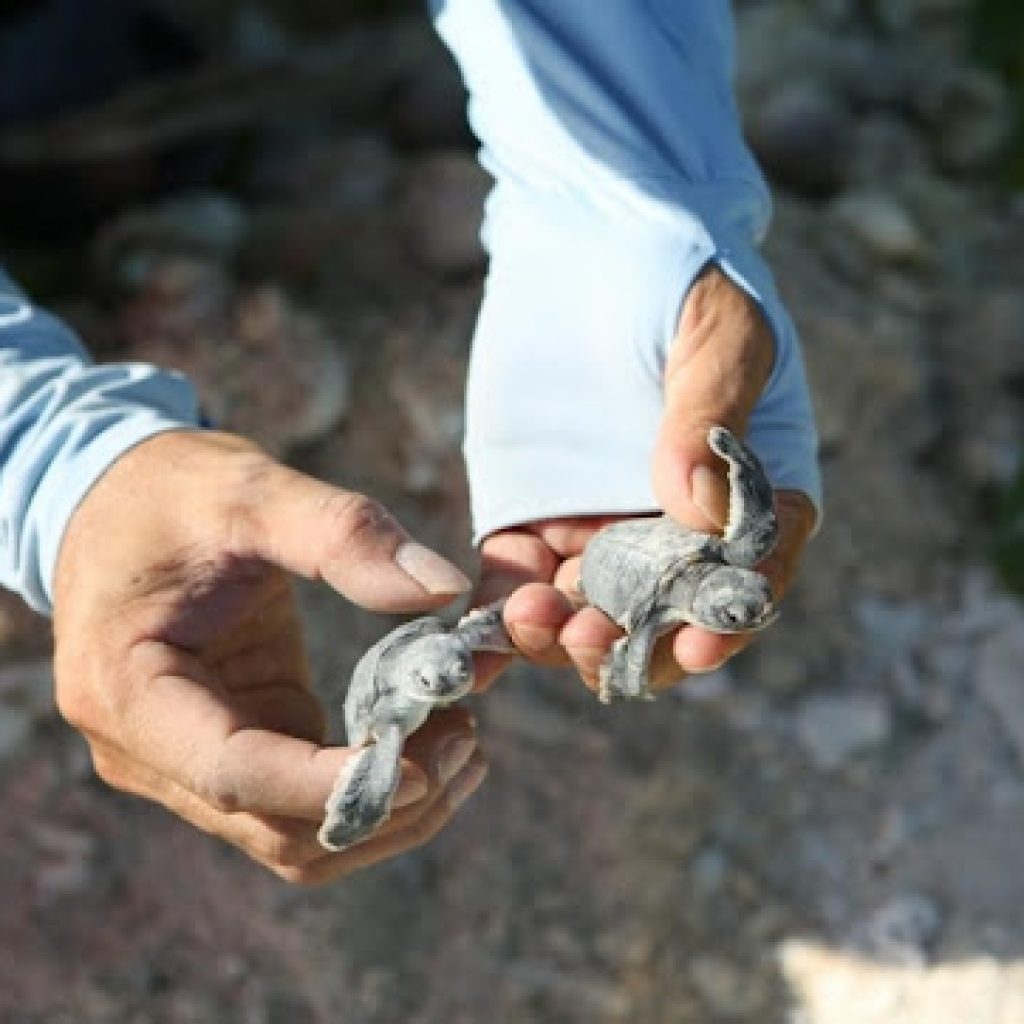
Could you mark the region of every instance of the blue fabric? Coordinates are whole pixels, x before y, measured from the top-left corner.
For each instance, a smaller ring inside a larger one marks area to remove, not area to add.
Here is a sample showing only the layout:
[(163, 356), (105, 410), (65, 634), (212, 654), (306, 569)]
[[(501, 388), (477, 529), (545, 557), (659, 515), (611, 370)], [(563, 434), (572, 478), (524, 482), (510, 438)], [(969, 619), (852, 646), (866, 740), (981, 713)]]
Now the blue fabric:
[(638, 511), (655, 508), (649, 461), (662, 406), (662, 372), (687, 292), (699, 271), (712, 259), (759, 302), (775, 332), (775, 370), (750, 424), (749, 438), (776, 486), (802, 490), (820, 507), (817, 441), (799, 343), (757, 248), (767, 229), (771, 206), (765, 183), (742, 138), (732, 91), (733, 28), (726, 0), (432, 0), (435, 24), (461, 67), (470, 95), (470, 121), (482, 144), (481, 159), (495, 179), (482, 232), (492, 263), (473, 347), (467, 398), (466, 454), (476, 539), (505, 526), (547, 516)]
[[(661, 408), (662, 371), (687, 291), (702, 268), (713, 259), (761, 304), (774, 330), (777, 356), (771, 380), (750, 424), (750, 438), (776, 486), (800, 489), (820, 504), (816, 436), (798, 340), (758, 251), (771, 212), (765, 183), (741, 137), (731, 89), (734, 34), (725, 0), (431, 0), (436, 28), (454, 53), (470, 92), (470, 120), (482, 143), (481, 161), (496, 178), (482, 231), (492, 262), (474, 342), (468, 386), (466, 453), (477, 538), (516, 522), (557, 515), (638, 511), (655, 507), (648, 466)], [(117, 456), (157, 432), (198, 423), (195, 391), (181, 376), (138, 365), (95, 366), (63, 323), (31, 305), (0, 273), (0, 581), (44, 612), (52, 607), (52, 573), (68, 518), (98, 477)]]
[(21, 593), (34, 608), (47, 614), (52, 608), (52, 576), (68, 518), (91, 486), (114, 459), (145, 439), (166, 430), (196, 425), (198, 417), (194, 390), (180, 375), (137, 364), (95, 366), (73, 334), (58, 319), (34, 307), (0, 270), (0, 584)]

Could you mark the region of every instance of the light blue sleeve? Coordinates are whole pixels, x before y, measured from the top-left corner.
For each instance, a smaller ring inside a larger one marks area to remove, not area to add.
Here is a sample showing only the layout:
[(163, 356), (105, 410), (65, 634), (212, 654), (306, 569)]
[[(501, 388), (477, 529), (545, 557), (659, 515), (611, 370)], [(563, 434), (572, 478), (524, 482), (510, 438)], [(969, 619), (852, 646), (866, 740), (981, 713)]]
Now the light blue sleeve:
[[(103, 471), (120, 455), (155, 433), (197, 425), (198, 413), (195, 392), (182, 376), (140, 364), (95, 365), (71, 331), (59, 320), (34, 306), (0, 270), (0, 585), (20, 593), (35, 609), (48, 614), (52, 607), (52, 577), (64, 531), (73, 511)], [(112, 534), (107, 542), (117, 544), (117, 537)]]
[(492, 260), (473, 345), (468, 387), (465, 449), (477, 539), (505, 526), (551, 516), (648, 510), (656, 507), (650, 476), (651, 455), (661, 412), (663, 370), (685, 297), (700, 269), (713, 260), (760, 303), (775, 333), (776, 357), (772, 376), (750, 424), (749, 436), (775, 486), (803, 490), (820, 508), (821, 493), (815, 426), (798, 339), (759, 251), (771, 208), (766, 185), (741, 135), (732, 89), (733, 28), (727, 0), (431, 0), (436, 29), (455, 55), (470, 95), (469, 119), (482, 144), (481, 161), (495, 178), (482, 233)]

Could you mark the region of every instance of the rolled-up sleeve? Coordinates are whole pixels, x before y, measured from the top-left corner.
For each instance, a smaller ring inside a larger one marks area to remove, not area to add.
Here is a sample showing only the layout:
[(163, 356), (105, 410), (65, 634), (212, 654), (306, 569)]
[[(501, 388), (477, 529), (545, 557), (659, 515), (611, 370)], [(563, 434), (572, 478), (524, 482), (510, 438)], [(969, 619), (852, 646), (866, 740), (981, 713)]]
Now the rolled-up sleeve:
[(35, 609), (48, 614), (52, 607), (52, 579), (61, 540), (72, 513), (103, 471), (124, 452), (157, 433), (197, 425), (198, 413), (195, 391), (182, 376), (140, 364), (95, 365), (74, 335), (61, 321), (35, 306), (0, 269), (0, 585), (20, 593)]
[(766, 185), (741, 136), (732, 90), (733, 34), (728, 2), (681, 3), (675, 0), (432, 0), (436, 28), (456, 57), (470, 95), (470, 121), (482, 144), (480, 159), (495, 179), (482, 232), (491, 260), (470, 363), (465, 450), (477, 540), (505, 526), (551, 516), (637, 512), (656, 508), (649, 469), (661, 411), (663, 370), (685, 297), (700, 271), (712, 260), (759, 303), (772, 327), (776, 344), (774, 371), (750, 423), (749, 438), (775, 486), (802, 490), (820, 508), (821, 490), (813, 415), (798, 338), (759, 251), (771, 210)]

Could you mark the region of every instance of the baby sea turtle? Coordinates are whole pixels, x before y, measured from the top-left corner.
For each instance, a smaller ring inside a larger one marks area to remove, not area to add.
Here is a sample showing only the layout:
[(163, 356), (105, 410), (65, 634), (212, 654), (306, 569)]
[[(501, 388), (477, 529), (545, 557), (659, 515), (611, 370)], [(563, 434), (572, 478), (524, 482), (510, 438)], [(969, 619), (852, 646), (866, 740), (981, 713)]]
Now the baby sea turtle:
[(626, 630), (626, 636), (617, 641), (600, 671), (600, 699), (649, 697), (648, 665), (657, 638), (679, 624), (690, 623), (721, 634), (761, 629), (775, 617), (769, 580), (752, 568), (772, 551), (778, 535), (772, 488), (757, 457), (727, 429), (715, 425), (708, 433), (708, 446), (729, 465), (730, 505), (727, 525), (722, 536), (691, 530), (665, 516), (623, 521), (609, 525), (595, 534), (584, 549), (579, 587), (588, 602), (599, 608)]
[(348, 745), (363, 750), (341, 770), (325, 808), (326, 816), (319, 832), (320, 843), (329, 850), (340, 850), (369, 836), (390, 814), (392, 800), (400, 779), (400, 763), (403, 740), (424, 723), (433, 707), (450, 704), (469, 693), (474, 683), (473, 652), (486, 650), (515, 653), (503, 624), (501, 606), (492, 606), (467, 613), (454, 627), (435, 617), (423, 617), (396, 628), (370, 648), (355, 666), (344, 707)]

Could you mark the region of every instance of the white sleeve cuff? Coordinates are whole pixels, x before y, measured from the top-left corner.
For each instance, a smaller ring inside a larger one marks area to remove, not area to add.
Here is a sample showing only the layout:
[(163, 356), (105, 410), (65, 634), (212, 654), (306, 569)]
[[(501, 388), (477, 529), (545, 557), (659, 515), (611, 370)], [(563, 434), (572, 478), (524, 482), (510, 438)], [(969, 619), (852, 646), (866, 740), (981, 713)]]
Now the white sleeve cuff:
[(713, 236), (702, 221), (675, 210), (670, 218), (626, 217), (610, 209), (594, 209), (566, 194), (499, 185), (489, 202), (486, 235), (493, 257), (470, 364), (465, 448), (476, 542), (502, 528), (547, 517), (640, 512), (657, 509), (651, 478), (652, 453), (662, 413), (664, 366), (685, 297), (701, 269), (713, 259), (760, 303), (775, 332), (776, 356), (774, 371), (751, 421), (749, 437), (775, 486), (801, 490), (820, 508), (821, 491), (814, 424), (802, 361), (794, 329), (775, 292), (768, 269), (749, 243)]

